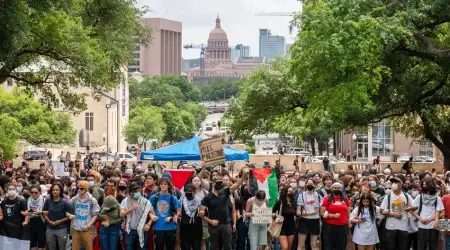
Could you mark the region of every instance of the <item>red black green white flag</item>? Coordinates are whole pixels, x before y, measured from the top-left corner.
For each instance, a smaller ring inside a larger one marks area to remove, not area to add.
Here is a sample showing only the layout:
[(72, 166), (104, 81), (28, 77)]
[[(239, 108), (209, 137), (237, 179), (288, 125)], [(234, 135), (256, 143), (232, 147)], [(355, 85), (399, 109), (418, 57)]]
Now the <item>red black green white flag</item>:
[(254, 196), (257, 190), (265, 190), (267, 198), (269, 207), (273, 207), (276, 202), (278, 198), (278, 183), (276, 175), (275, 169), (267, 168), (263, 168), (259, 169), (251, 169), (250, 172), (249, 177), (250, 193)]

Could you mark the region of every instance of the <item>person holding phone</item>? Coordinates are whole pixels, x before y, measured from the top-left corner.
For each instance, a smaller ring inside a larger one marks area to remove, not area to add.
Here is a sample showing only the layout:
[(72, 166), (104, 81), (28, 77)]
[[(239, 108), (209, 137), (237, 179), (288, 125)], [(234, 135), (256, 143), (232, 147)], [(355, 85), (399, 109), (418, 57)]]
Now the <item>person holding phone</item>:
[(29, 220), (30, 232), (30, 250), (44, 250), (46, 243), (46, 226), (43, 215), (44, 198), (41, 194), (41, 189), (39, 185), (35, 185), (30, 188), (31, 195), (27, 202), (27, 208), (29, 216), (26, 220)]
[(355, 207), (351, 214), (350, 218), (352, 223), (356, 225), (354, 229), (353, 236), (353, 242), (358, 245), (358, 250), (372, 250), (379, 241), (376, 223), (376, 217), (380, 215), (380, 208), (374, 205), (374, 199), (370, 193), (365, 193), (361, 195), (361, 197), (358, 206)]

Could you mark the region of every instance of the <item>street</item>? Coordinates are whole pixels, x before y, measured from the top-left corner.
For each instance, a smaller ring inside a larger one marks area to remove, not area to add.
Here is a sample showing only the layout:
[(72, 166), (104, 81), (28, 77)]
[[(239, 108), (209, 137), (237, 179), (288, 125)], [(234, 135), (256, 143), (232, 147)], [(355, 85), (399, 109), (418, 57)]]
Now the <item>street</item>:
[(212, 128), (214, 130), (210, 131), (206, 131), (206, 124), (211, 125), (213, 121), (217, 123), (220, 120), (223, 115), (223, 113), (214, 113), (212, 114), (208, 114), (206, 118), (202, 123), (201, 125), (203, 129), (200, 134), (199, 137), (203, 139), (211, 138), (208, 136), (210, 136), (219, 132), (218, 128), (217, 126)]

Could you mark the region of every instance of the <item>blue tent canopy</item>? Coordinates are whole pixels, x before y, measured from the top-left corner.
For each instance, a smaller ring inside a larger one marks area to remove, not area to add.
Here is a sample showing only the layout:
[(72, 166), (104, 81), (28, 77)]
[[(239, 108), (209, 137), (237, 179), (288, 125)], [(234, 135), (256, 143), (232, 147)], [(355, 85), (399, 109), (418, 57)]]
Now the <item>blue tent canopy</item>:
[[(140, 160), (167, 161), (176, 161), (180, 160), (191, 161), (200, 161), (200, 150), (198, 144), (202, 139), (198, 137), (194, 137), (182, 142), (162, 148), (149, 151), (145, 151), (141, 152), (140, 156)], [(230, 147), (224, 147), (224, 150), (226, 161), (248, 160), (249, 156), (248, 152), (244, 151), (236, 150)]]

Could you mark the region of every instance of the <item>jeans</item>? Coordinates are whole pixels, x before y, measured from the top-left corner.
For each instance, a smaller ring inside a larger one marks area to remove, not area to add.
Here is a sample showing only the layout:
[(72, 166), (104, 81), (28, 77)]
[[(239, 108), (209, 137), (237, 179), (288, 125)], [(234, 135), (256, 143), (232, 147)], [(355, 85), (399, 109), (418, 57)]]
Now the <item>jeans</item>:
[(114, 225), (107, 227), (107, 228), (102, 225), (100, 227), (99, 234), (100, 244), (103, 250), (104, 249), (113, 250), (117, 250), (120, 238), (120, 225)]
[(439, 231), (434, 229), (425, 229), (419, 228), (418, 232), (417, 233), (417, 237), (418, 249), (421, 250), (425, 250), (427, 249), (432, 250), (436, 250), (438, 249)]
[(248, 229), (247, 225), (243, 222), (243, 219), (239, 219), (236, 223), (238, 224), (236, 225), (237, 229), (238, 237), (236, 250), (243, 250), (250, 249), (250, 243), (248, 239)]
[(263, 224), (259, 224), (249, 223), (249, 229), (248, 236), (250, 243), (250, 249), (253, 250), (258, 250), (259, 246), (262, 245), (267, 245), (267, 225)]
[(136, 246), (137, 247), (142, 250), (147, 250), (147, 232), (143, 232), (144, 242), (144, 243), (143, 247), (140, 247), (139, 237), (137, 232), (138, 231), (133, 229), (128, 233), (126, 233), (125, 238), (125, 244), (126, 250), (136, 250)]

